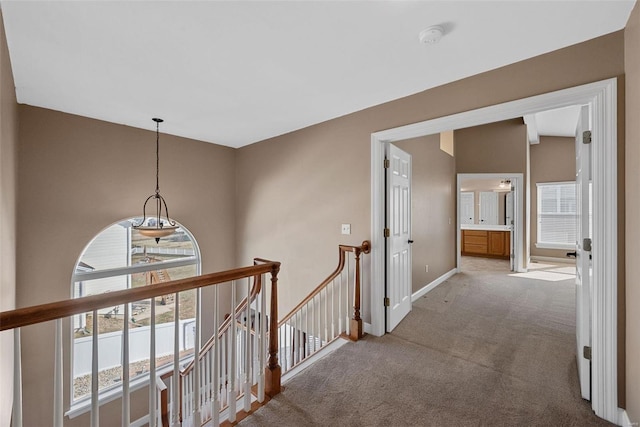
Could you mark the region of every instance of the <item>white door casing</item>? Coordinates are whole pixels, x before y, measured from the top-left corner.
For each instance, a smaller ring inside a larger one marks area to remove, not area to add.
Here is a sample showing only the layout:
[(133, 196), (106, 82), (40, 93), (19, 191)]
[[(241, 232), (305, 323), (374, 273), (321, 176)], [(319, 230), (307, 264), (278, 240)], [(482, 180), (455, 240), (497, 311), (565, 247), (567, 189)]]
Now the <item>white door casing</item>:
[(387, 332), (391, 332), (411, 310), (412, 279), (411, 274), (412, 263), (411, 254), (411, 155), (390, 144), (388, 144), (388, 154), (389, 166), (386, 170), (387, 176), (387, 227), (389, 231), (389, 236), (386, 240), (387, 250), (387, 290), (386, 294), (388, 299), (386, 328)]
[[(617, 182), (617, 78), (605, 80), (516, 100), (377, 132), (371, 133), (371, 238), (372, 242), (370, 270), (371, 274), (370, 313), (364, 313), (372, 321), (364, 326), (367, 332), (380, 336), (385, 333), (385, 246), (384, 239), (385, 195), (384, 175), (382, 167), (386, 143), (424, 136), (450, 130), (471, 127), (521, 117), (528, 114), (575, 105), (589, 105), (592, 113), (593, 250), (592, 311), (592, 408), (598, 416), (616, 424), (622, 424), (621, 411), (618, 407), (617, 378), (617, 290), (618, 276), (617, 259), (618, 255)], [(516, 235), (516, 246), (524, 247), (523, 235)], [(522, 268), (521, 260), (516, 259), (516, 269)]]
[(475, 197), (474, 192), (460, 192), (460, 218), (461, 224), (474, 224), (475, 220), (475, 207), (474, 205), (475, 201)]
[(583, 106), (578, 121), (576, 132), (576, 238), (576, 339), (577, 348), (576, 352), (578, 372), (582, 398), (591, 400), (591, 364), (584, 354), (584, 347), (591, 347), (591, 291), (590, 286), (592, 272), (590, 254), (590, 247), (585, 247), (585, 243), (591, 245), (584, 239), (591, 239), (590, 222), (590, 207), (591, 153), (591, 143), (583, 143), (583, 132), (589, 130), (589, 106)]
[(514, 194), (513, 185), (511, 184), (513, 189), (506, 194), (505, 205), (505, 224), (510, 227), (510, 270), (515, 271), (514, 243), (515, 230), (514, 213)]

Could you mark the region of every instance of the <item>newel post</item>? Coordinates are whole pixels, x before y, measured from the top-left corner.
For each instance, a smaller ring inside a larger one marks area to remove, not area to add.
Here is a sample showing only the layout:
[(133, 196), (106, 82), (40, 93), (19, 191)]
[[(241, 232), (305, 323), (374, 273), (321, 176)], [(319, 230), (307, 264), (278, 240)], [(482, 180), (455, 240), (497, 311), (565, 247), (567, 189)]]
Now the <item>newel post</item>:
[(278, 361), (278, 311), (277, 288), (277, 277), (281, 263), (273, 263), (271, 274), (271, 297), (270, 306), (269, 329), (269, 356), (268, 365), (265, 369), (265, 392), (268, 396), (273, 397), (281, 392), (281, 367)]
[(369, 254), (370, 250), (370, 245), (369, 241), (364, 241), (361, 247), (354, 248), (355, 260), (355, 272), (354, 295), (354, 310), (353, 317), (350, 322), (350, 339), (356, 341), (364, 336), (363, 329), (363, 324), (360, 313), (361, 303), (361, 276), (360, 257), (361, 253)]

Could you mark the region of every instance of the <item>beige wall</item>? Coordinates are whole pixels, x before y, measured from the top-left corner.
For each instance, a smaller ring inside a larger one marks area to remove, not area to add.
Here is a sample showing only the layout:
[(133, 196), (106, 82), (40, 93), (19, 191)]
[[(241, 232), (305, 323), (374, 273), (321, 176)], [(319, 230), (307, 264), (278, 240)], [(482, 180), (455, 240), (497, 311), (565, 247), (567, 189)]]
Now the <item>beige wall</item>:
[(455, 138), (456, 160), (456, 173), (526, 173), (526, 151), (527, 147), (526, 128), (521, 118), (462, 129), (454, 131)]
[[(0, 10), (0, 311), (9, 310), (15, 308), (16, 275), (16, 213), (17, 183), (16, 176), (18, 136), (18, 115), (13, 77), (6, 41), (2, 16)], [(0, 401), (0, 426), (8, 425), (11, 414), (13, 383), (12, 384), (13, 366), (13, 334), (11, 330), (0, 333), (0, 385), (2, 397)]]
[(567, 250), (561, 250), (536, 248), (537, 236), (537, 183), (575, 181), (576, 172), (575, 167), (575, 138), (552, 137), (542, 136), (539, 144), (532, 144), (530, 150), (531, 207), (531, 241), (530, 250), (532, 256), (537, 256), (565, 258)]
[[(456, 189), (455, 158), (440, 149), (440, 139), (438, 134), (404, 141), (394, 142), (396, 146), (412, 155), (412, 238), (414, 242), (412, 246), (412, 280), (413, 292), (417, 291), (456, 267)], [(425, 265), (429, 265), (429, 272), (426, 271)]]
[(629, 256), (626, 266), (626, 407), (630, 420), (636, 423), (640, 423), (640, 353), (640, 311), (636, 305), (640, 306), (640, 263), (637, 258), (640, 253), (640, 189), (640, 6), (637, 2), (625, 30), (626, 116), (626, 151), (625, 155), (626, 163), (626, 198), (626, 252)]
[[(17, 275), (18, 279), (17, 302), (20, 307), (69, 298), (71, 294), (71, 277), (75, 263), (87, 243), (102, 229), (118, 220), (141, 214), (143, 201), (155, 190), (155, 132), (128, 127), (28, 106), (20, 106), (20, 131), (18, 189), (18, 252)], [(171, 215), (196, 236), (201, 250), (203, 272), (207, 273), (235, 267), (234, 168), (235, 150), (210, 144), (161, 134), (160, 141), (160, 188), (167, 201)], [(49, 425), (51, 418), (51, 383), (52, 351), (53, 345), (51, 324), (25, 328), (23, 336), (23, 365), (28, 367), (24, 373), (24, 393), (29, 397), (25, 410), (25, 425)], [(77, 425), (87, 425), (86, 419), (76, 419)], [(149, 119), (149, 129), (155, 129), (154, 123)], [(104, 420), (108, 419), (108, 411), (103, 411)]]

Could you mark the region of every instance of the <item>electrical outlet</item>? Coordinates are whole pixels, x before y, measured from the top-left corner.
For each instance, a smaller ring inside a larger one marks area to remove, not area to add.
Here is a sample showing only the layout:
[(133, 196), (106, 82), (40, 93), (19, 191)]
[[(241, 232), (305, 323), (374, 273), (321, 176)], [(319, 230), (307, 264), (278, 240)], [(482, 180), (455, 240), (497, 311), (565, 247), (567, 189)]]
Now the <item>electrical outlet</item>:
[(349, 224), (342, 224), (341, 229), (341, 233), (344, 235), (350, 235), (351, 233), (351, 225)]
[(429, 270), (429, 265), (425, 265), (425, 272), (427, 272), (428, 274)]

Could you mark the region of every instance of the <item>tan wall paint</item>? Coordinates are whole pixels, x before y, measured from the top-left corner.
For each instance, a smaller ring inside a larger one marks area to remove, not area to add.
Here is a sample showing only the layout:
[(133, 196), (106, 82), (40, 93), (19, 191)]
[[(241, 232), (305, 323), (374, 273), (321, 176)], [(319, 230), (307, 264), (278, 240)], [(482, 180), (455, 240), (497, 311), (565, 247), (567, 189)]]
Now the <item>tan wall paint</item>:
[(530, 250), (532, 256), (566, 258), (566, 250), (545, 249), (536, 247), (537, 237), (537, 183), (575, 181), (575, 149), (575, 138), (552, 137), (542, 136), (539, 144), (533, 144), (530, 148), (531, 205), (531, 241)]
[(520, 118), (506, 121), (457, 130), (455, 132), (456, 166), (456, 173), (525, 173), (526, 167), (526, 127)]
[[(394, 142), (396, 146), (412, 155), (412, 238), (414, 242), (412, 246), (412, 291), (416, 292), (456, 267), (456, 188), (455, 159), (440, 149), (440, 138), (438, 134), (404, 141)], [(426, 271), (425, 265), (429, 265), (429, 272)]]
[[(20, 111), (18, 252), (18, 279), (17, 302), (19, 307), (69, 298), (71, 294), (71, 277), (75, 263), (87, 243), (105, 227), (121, 219), (141, 214), (143, 201), (155, 188), (155, 132), (128, 127), (33, 107), (21, 106)], [(167, 201), (171, 215), (196, 236), (202, 253), (202, 271), (206, 273), (235, 267), (234, 173), (235, 151), (229, 148), (167, 135), (160, 135), (160, 188)], [(29, 396), (25, 410), (25, 425), (49, 425), (51, 418), (51, 381), (52, 353), (53, 343), (51, 323), (25, 328), (23, 339), (23, 364), (29, 367), (24, 373), (24, 393)], [(86, 419), (76, 419), (77, 425), (86, 425)], [(149, 120), (149, 128), (154, 130), (154, 123)]]
[[(17, 178), (18, 116), (18, 107), (16, 102), (15, 89), (4, 29), (4, 25), (0, 10), (0, 311), (9, 310), (15, 308), (16, 275), (16, 232)], [(0, 334), (0, 389), (3, 397), (0, 401), (0, 425), (8, 425), (11, 415), (13, 387), (13, 331), (5, 331)]]
[(626, 232), (625, 253), (629, 254), (626, 271), (626, 407), (630, 420), (636, 423), (640, 423), (640, 352), (640, 276), (640, 263), (637, 258), (640, 253), (640, 109), (640, 4), (636, 3), (625, 29), (625, 42), (626, 122), (625, 171), (626, 183), (625, 197), (626, 207)]

